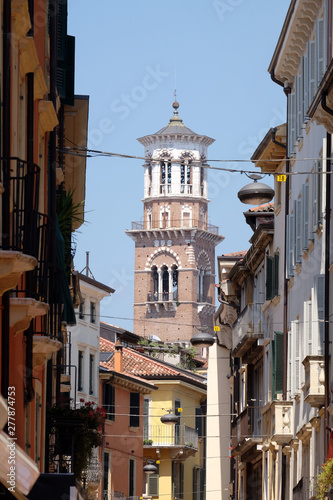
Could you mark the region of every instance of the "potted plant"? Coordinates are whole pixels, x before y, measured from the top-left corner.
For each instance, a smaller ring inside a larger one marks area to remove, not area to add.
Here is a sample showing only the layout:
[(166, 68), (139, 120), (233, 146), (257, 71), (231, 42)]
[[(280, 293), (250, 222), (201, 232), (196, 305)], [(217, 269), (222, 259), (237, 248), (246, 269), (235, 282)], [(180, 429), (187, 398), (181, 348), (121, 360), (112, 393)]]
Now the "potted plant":
[(333, 457), (326, 462), (322, 465), (322, 469), (320, 473), (317, 478), (316, 485), (316, 500), (324, 500), (326, 497), (331, 485), (333, 485)]
[(103, 428), (105, 417), (105, 412), (104, 408), (98, 407), (91, 402), (85, 402), (81, 399), (82, 406), (72, 410), (68, 404), (62, 404), (54, 405), (47, 411), (50, 433), (56, 434), (61, 451), (67, 448), (74, 450), (72, 459), (74, 459), (74, 473), (76, 478), (82, 480), (82, 473), (87, 467), (92, 454), (93, 448), (102, 444)]

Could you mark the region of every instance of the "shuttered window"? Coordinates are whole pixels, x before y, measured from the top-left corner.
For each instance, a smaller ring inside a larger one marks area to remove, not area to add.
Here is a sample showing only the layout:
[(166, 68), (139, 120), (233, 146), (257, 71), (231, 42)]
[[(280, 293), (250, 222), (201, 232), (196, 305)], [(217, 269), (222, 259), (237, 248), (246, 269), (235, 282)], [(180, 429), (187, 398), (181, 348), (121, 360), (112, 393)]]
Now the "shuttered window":
[(201, 407), (196, 407), (195, 410), (195, 429), (196, 429), (198, 433), (198, 437), (202, 437), (203, 435), (202, 415), (202, 412)]
[(296, 135), (297, 139), (301, 137), (302, 136), (303, 112), (303, 82), (302, 73), (301, 73), (296, 76)]
[(294, 201), (294, 211), (295, 237), (294, 241), (295, 249), (294, 248), (295, 256), (295, 263), (299, 263), (301, 260), (302, 251), (301, 238), (302, 234), (301, 233), (301, 199), (298, 199)]
[(283, 332), (274, 332), (274, 338), (272, 341), (271, 362), (272, 374), (272, 400), (277, 400), (277, 394), (282, 393), (283, 387)]
[(309, 67), (308, 73), (309, 79), (308, 92), (309, 98), (308, 105), (310, 106), (312, 102), (315, 92), (315, 41), (311, 41), (309, 42), (308, 43), (308, 69)]
[(295, 92), (294, 92), (288, 95), (288, 151), (288, 155), (291, 156), (294, 154), (294, 145), (296, 137), (296, 111)]
[(279, 282), (279, 254), (275, 252), (274, 257), (266, 256), (266, 300), (270, 300), (278, 294)]
[(300, 391), (300, 344), (299, 325), (299, 321), (291, 321), (291, 350), (292, 348), (291, 357), (291, 393), (294, 394)]
[(307, 111), (309, 107), (309, 103), (308, 102), (309, 98), (308, 93), (309, 82), (308, 73), (308, 56), (307, 51), (306, 53), (302, 58), (302, 66), (303, 88), (303, 121), (307, 121), (308, 120)]
[(130, 427), (139, 427), (140, 423), (140, 393), (130, 393)]
[(148, 477), (148, 495), (151, 496), (159, 496), (159, 474), (149, 474)]
[(115, 387), (110, 384), (106, 383), (103, 387), (103, 408), (105, 409), (106, 413), (106, 419), (114, 421), (115, 419)]
[(309, 185), (310, 184), (306, 183), (302, 185), (302, 246), (303, 250), (307, 249), (308, 245), (309, 235)]
[(315, 344), (316, 352), (321, 356), (324, 352), (324, 336), (325, 326), (324, 322), (325, 292), (325, 279), (324, 275), (316, 275), (314, 285), (314, 296), (313, 319), (313, 332), (314, 336), (313, 340)]
[(323, 19), (317, 19), (316, 24), (316, 58), (317, 80), (317, 87), (319, 86), (321, 81), (324, 74), (324, 23)]
[(311, 301), (306, 301), (304, 304), (304, 353), (305, 357), (309, 355), (312, 355), (313, 351), (312, 344), (312, 305)]

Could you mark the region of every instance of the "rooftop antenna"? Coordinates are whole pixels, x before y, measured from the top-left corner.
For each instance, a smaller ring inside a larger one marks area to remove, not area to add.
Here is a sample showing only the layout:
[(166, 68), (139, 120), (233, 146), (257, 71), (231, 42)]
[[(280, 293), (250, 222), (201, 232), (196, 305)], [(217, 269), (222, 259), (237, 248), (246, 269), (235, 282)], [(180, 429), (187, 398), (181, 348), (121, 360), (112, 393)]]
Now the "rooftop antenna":
[(95, 279), (92, 272), (89, 267), (89, 251), (87, 251), (86, 254), (86, 265), (85, 267), (81, 272), (82, 275), (84, 272), (85, 271), (86, 276), (91, 278), (94, 279)]

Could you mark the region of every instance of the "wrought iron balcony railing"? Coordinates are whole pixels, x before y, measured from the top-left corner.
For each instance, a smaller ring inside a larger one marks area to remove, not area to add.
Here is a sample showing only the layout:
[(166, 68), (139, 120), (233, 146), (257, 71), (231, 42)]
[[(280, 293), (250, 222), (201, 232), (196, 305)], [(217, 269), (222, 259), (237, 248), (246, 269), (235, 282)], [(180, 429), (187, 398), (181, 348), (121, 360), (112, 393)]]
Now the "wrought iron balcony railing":
[(174, 426), (168, 426), (164, 424), (160, 425), (153, 425), (147, 426), (144, 430), (144, 435), (147, 436), (147, 440), (151, 446), (186, 446), (197, 449), (198, 447), (198, 432), (197, 430), (182, 424)]
[(144, 221), (135, 221), (131, 223), (131, 230), (148, 230), (173, 229), (201, 229), (212, 233), (218, 235), (219, 233), (219, 227), (197, 219), (172, 219), (155, 219)]
[(10, 230), (8, 235), (3, 235), (1, 239), (1, 249), (8, 250), (19, 251), (37, 258), (38, 248), (37, 242), (38, 224), (39, 186), (40, 169), (37, 165), (29, 163), (18, 158), (10, 158), (10, 167), (11, 175), (9, 180), (10, 198), (12, 208), (8, 225)]

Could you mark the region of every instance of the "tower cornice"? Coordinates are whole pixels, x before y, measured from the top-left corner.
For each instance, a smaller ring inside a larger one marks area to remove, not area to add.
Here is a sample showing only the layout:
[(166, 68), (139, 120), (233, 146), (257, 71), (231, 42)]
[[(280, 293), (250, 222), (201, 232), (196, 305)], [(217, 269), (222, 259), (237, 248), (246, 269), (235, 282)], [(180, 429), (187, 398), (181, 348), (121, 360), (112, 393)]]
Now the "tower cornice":
[(188, 143), (190, 142), (200, 144), (207, 147), (212, 144), (216, 140), (204, 135), (199, 135), (194, 133), (190, 133), (192, 134), (177, 131), (176, 133), (158, 134), (158, 133), (147, 135), (137, 139), (140, 143), (146, 147), (155, 144), (163, 142), (168, 142), (177, 141), (181, 143)]

